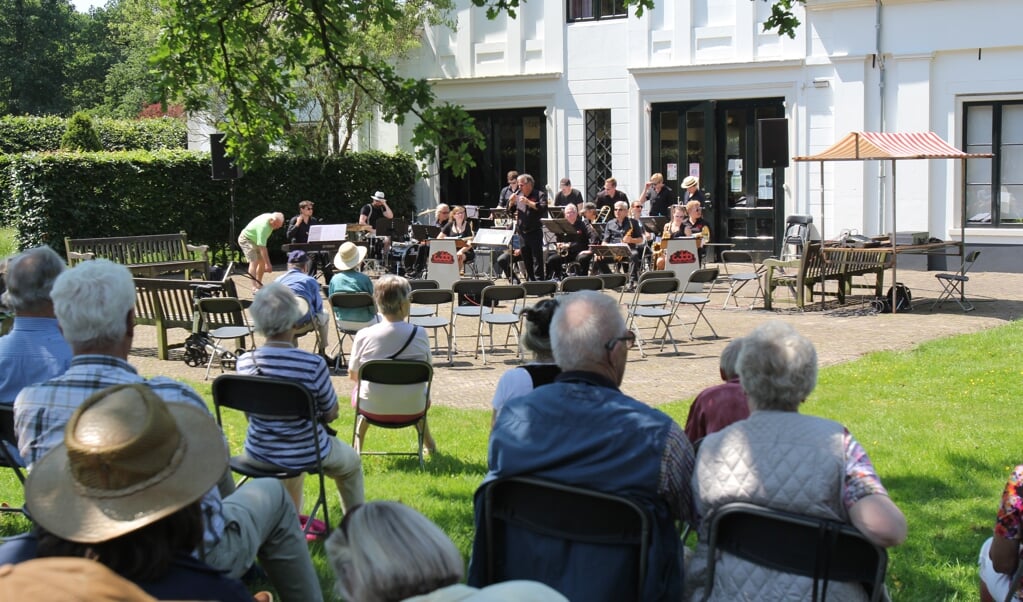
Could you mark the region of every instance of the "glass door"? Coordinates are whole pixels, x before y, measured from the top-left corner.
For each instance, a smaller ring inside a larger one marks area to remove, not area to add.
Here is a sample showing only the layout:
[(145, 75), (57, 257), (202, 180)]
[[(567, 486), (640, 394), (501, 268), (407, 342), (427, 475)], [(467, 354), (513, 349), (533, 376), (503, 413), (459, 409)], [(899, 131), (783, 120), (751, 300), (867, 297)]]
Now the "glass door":
[[(649, 177), (650, 173), (658, 172), (664, 176), (666, 185), (675, 191), (677, 203), (682, 197), (681, 181), (691, 174), (698, 178), (707, 198), (704, 216), (713, 226), (715, 222), (716, 176), (716, 164), (713, 160), (716, 144), (713, 135), (713, 126), (714, 101), (703, 101), (694, 103), (669, 103), (653, 105), (652, 110), (652, 147), (653, 169), (642, 177)], [(712, 226), (712, 238), (716, 239), (716, 228)]]

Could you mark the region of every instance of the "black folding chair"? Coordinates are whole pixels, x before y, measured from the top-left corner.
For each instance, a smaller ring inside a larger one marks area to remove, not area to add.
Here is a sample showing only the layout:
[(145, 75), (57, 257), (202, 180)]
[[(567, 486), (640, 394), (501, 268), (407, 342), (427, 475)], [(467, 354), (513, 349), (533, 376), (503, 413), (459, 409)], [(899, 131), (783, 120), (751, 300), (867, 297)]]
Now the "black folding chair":
[(212, 384), (212, 393), (217, 421), (223, 431), (221, 408), (227, 408), (265, 417), (292, 418), (302, 418), (308, 420), (309, 427), (308, 434), (314, 442), (316, 462), (296, 470), (253, 460), (244, 453), (232, 456), (230, 460), (231, 471), (243, 475), (240, 485), (250, 478), (266, 478), (287, 479), (297, 477), (305, 473), (318, 475), (319, 493), (305, 526), (306, 535), (312, 527), (318, 510), (322, 508), (324, 521), (329, 534), (330, 524), (322, 462), (323, 451), (320, 447), (320, 440), (317, 427), (318, 415), (312, 394), (306, 387), (298, 383), (282, 379), (263, 376), (231, 374), (224, 374), (217, 377)]
[[(427, 417), (433, 373), (433, 369), (430, 363), (419, 361), (385, 359), (368, 361), (360, 365), (357, 390), (361, 391), (363, 381), (385, 386), (390, 385), (405, 387), (403, 396), (386, 395), (386, 401), (371, 397), (365, 400), (360, 393), (356, 403), (356, 415), (353, 427), (353, 446), (360, 455), (409, 455), (418, 456), (420, 467), (424, 469), (424, 440), (427, 429)], [(369, 452), (364, 450), (364, 443), (360, 430), (363, 424), (395, 429), (412, 426), (416, 428), (418, 441), (417, 452)]]
[[(0, 467), (5, 467), (11, 470), (21, 484), (23, 494), (25, 478), (23, 466), (11, 451), (17, 449), (17, 438), (14, 426), (13, 402), (8, 403), (0, 403)], [(12, 512), (24, 514), (27, 518), (31, 518), (24, 504), (20, 507), (6, 506), (0, 506), (0, 513)]]

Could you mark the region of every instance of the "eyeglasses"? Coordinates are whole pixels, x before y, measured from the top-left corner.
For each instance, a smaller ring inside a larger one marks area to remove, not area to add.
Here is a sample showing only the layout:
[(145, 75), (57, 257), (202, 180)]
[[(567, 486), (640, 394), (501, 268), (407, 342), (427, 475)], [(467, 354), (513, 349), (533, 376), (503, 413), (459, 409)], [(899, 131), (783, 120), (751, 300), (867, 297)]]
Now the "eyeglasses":
[(614, 211), (627, 211), (628, 208), (615, 208)]
[(632, 208), (641, 208), (644, 206), (642, 205), (632, 205)]
[(625, 342), (627, 350), (635, 347), (636, 339), (636, 333), (633, 331), (627, 331), (625, 335), (613, 338), (605, 344), (605, 348), (608, 352), (612, 351), (619, 342)]
[(438, 211), (438, 214), (447, 214), (451, 212), (447, 210), (442, 210), (444, 211)]

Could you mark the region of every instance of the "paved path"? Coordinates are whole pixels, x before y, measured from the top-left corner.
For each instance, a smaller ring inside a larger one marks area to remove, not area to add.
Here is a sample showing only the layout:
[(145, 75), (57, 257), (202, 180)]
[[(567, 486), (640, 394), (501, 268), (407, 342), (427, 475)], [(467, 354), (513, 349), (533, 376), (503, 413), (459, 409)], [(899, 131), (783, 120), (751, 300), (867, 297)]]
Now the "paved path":
[[(651, 352), (644, 359), (637, 350), (631, 352), (623, 386), (625, 392), (652, 405), (692, 398), (703, 388), (719, 382), (717, 365), (720, 351), (733, 337), (741, 336), (766, 320), (777, 319), (788, 322), (815, 343), (822, 365), (845, 362), (874, 351), (909, 349), (927, 340), (988, 329), (1023, 316), (1023, 274), (973, 272), (966, 290), (977, 310), (964, 314), (953, 301), (933, 312), (928, 309), (941, 289), (932, 272), (902, 270), (898, 279), (911, 288), (915, 310), (904, 314), (876, 314), (859, 298), (842, 307), (832, 299), (823, 311), (818, 304), (812, 311), (799, 312), (792, 309), (721, 309), (725, 291), (718, 289), (705, 313), (721, 337), (714, 339), (703, 324), (696, 329), (696, 341), (680, 343), (677, 357), (668, 345), (664, 353)], [(499, 349), (486, 366), (470, 352), (474, 344), (475, 324), (463, 319), (456, 330), (459, 351), (451, 368), (446, 365), (446, 356), (437, 355), (432, 401), (439, 406), (487, 409), (500, 374), (517, 364), (514, 354)], [(161, 361), (156, 358), (155, 327), (138, 326), (131, 361), (147, 377), (158, 374), (201, 382), (205, 369), (185, 366), (180, 349), (171, 352), (171, 360)], [(348, 376), (336, 376), (332, 379), (339, 394), (346, 395), (351, 387)], [(235, 276), (241, 297), (252, 297), (245, 277)], [(174, 329), (168, 334), (172, 342), (183, 341), (188, 332)], [(302, 347), (312, 350), (313, 335), (302, 338)], [(684, 329), (675, 327), (675, 334), (684, 341)], [(683, 316), (691, 320), (692, 312)]]

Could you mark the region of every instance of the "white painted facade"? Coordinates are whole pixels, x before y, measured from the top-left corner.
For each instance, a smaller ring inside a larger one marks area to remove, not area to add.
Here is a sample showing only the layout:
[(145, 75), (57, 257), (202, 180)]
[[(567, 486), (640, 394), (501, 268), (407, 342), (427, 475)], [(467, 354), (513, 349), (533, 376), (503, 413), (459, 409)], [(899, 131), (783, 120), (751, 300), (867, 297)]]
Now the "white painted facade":
[[(771, 0), (661, 0), (644, 16), (568, 23), (564, 0), (524, 1), (515, 20), (504, 16), (492, 21), (468, 0), (459, 0), (456, 29), (426, 28), (420, 55), (405, 66), (407, 74), (432, 79), (437, 97), (476, 110), (546, 106), (548, 189), (563, 175), (582, 183), (586, 170), (584, 110), (611, 109), (614, 173), (621, 190), (637, 196), (651, 171), (651, 103), (692, 100), (784, 97), (791, 155), (812, 155), (853, 131), (934, 131), (955, 146), (963, 148), (963, 103), (976, 99), (1023, 99), (1023, 39), (1017, 25), (1023, 22), (1023, 0), (811, 0), (797, 13), (802, 22), (794, 39), (763, 32), (761, 24), (769, 13)], [(823, 217), (818, 163), (791, 163), (785, 172), (785, 213), (812, 213), (828, 238), (849, 227), (868, 234), (889, 230), (892, 193), (889, 164), (840, 162), (825, 164)], [(897, 230), (924, 230), (943, 239), (958, 239), (962, 176), (958, 161), (900, 161), (897, 167)], [(979, 227), (966, 229), (970, 243), (1009, 245), (1023, 243), (1023, 229)], [(377, 122), (363, 141), (384, 150), (407, 144), (408, 131)], [(424, 182), (416, 196), (423, 207), (434, 203), (437, 182)]]

